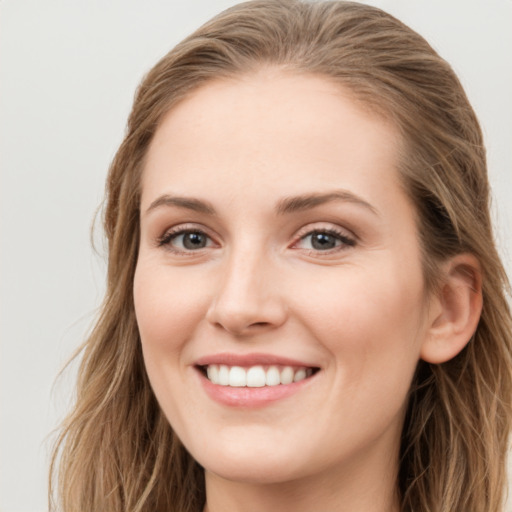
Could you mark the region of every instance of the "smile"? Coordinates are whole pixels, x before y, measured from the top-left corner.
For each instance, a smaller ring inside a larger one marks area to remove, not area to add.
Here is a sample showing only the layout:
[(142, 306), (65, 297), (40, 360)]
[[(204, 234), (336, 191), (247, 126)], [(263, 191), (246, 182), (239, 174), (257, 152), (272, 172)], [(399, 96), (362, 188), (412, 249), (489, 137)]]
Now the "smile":
[(219, 353), (204, 356), (197, 360), (193, 366), (200, 378), (200, 382), (207, 395), (216, 402), (228, 407), (257, 408), (266, 406), (296, 394), (301, 390), (310, 388), (320, 372), (321, 368), (308, 362), (277, 355), (256, 353), (247, 354)]
[(211, 364), (200, 368), (206, 375), (209, 381), (216, 385), (234, 387), (245, 387), (254, 388), (269, 387), (283, 385), (288, 385), (292, 383), (301, 381), (311, 376), (314, 372), (314, 368), (271, 365), (266, 367), (261, 365), (257, 365), (248, 367), (236, 366), (230, 366), (222, 364)]

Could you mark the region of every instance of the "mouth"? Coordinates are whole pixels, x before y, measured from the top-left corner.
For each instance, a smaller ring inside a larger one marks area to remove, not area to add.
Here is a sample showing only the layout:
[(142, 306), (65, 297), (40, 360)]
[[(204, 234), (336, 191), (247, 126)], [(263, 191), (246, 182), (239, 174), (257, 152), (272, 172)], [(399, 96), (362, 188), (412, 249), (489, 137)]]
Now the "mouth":
[(197, 370), (213, 384), (216, 385), (235, 388), (259, 388), (268, 387), (285, 386), (305, 380), (311, 377), (321, 369), (317, 367), (282, 365), (255, 365), (249, 366), (218, 364), (207, 364), (205, 365), (196, 365)]
[(202, 357), (194, 362), (193, 367), (200, 379), (203, 389), (212, 400), (224, 406), (248, 409), (265, 407), (297, 394), (304, 390), (311, 389), (317, 379), (316, 375), (320, 373), (321, 368), (302, 361), (278, 355), (253, 353), (249, 354), (220, 353)]

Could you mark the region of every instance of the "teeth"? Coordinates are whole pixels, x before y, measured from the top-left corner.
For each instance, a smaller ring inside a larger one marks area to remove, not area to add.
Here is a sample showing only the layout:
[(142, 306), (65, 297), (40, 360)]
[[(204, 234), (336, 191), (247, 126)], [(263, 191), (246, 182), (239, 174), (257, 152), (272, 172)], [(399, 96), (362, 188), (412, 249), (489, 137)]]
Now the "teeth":
[(266, 373), (266, 385), (269, 386), (275, 386), (280, 384), (280, 372), (278, 368), (274, 366), (270, 366), (272, 367), (269, 367)]
[(229, 386), (234, 387), (245, 387), (247, 384), (247, 374), (245, 370), (241, 367), (233, 366), (229, 371)]
[(293, 368), (287, 366), (281, 371), (280, 378), (281, 384), (286, 385), (292, 383), (294, 378), (294, 373)]
[(239, 387), (261, 387), (268, 386), (285, 385), (300, 381), (312, 375), (313, 371), (311, 368), (294, 368), (290, 366), (285, 366), (280, 368), (276, 366), (271, 366), (266, 369), (261, 365), (245, 368), (238, 366), (230, 367), (226, 365), (208, 365), (206, 370), (208, 379), (213, 383), (224, 386)]
[(300, 369), (296, 372), (295, 373), (293, 379), (294, 382), (297, 382), (306, 378), (306, 370), (304, 369)]
[(219, 383), (219, 367), (216, 365), (209, 365), (207, 368), (207, 376), (210, 381)]
[(250, 368), (246, 373), (246, 379), (247, 387), (261, 387), (265, 386), (266, 380), (266, 376), (265, 371), (262, 366), (256, 366)]
[(229, 368), (225, 365), (220, 365), (219, 370), (218, 377), (218, 381), (217, 383), (224, 386), (229, 385)]

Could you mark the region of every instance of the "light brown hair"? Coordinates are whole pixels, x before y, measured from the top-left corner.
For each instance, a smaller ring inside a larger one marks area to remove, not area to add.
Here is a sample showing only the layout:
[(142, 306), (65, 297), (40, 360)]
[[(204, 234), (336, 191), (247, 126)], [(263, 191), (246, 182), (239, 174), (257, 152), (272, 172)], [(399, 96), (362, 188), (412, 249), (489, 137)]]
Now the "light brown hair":
[[(507, 301), (508, 283), (494, 243), (489, 211), (489, 190), (482, 134), (474, 113), (459, 82), (449, 65), (414, 31), (379, 9), (351, 2), (306, 3), (294, 0), (258, 0), (232, 7), (203, 26), (166, 55), (146, 76), (137, 92), (125, 137), (109, 170), (104, 226), (108, 241), (108, 288), (99, 318), (83, 349), (75, 406), (63, 426), (52, 464), (52, 474), (58, 472), (58, 500), (65, 512), (101, 510), (200, 512), (205, 500), (202, 469), (183, 448), (159, 408), (146, 376), (134, 310), (132, 288), (139, 241), (140, 179), (148, 147), (164, 113), (209, 80), (248, 73), (262, 66), (273, 66), (293, 72), (320, 75), (337, 82), (366, 107), (387, 118), (401, 131), (404, 145), (399, 170), (404, 188), (417, 208), (417, 226), (423, 252), (424, 275), (429, 291), (437, 293), (440, 263), (457, 253), (470, 252), (480, 261), (483, 277), (483, 311), (476, 333), (463, 351), (449, 362), (436, 365), (420, 361), (410, 391), (409, 403), (402, 435), (398, 488), (403, 512), (453, 511), (497, 512), (502, 509), (506, 477), (505, 464), (511, 420), (512, 363), (511, 359), (512, 323)], [(54, 475), (49, 486), (55, 491)]]

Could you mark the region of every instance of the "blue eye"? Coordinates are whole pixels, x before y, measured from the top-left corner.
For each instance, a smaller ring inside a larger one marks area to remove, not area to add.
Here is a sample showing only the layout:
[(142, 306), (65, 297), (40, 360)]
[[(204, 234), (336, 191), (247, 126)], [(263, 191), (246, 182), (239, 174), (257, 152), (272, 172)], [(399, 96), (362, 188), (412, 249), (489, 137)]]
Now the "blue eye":
[(315, 230), (302, 237), (297, 245), (299, 248), (306, 249), (312, 249), (316, 251), (327, 251), (348, 246), (354, 246), (356, 243), (354, 239), (348, 237), (342, 233), (332, 230)]
[(211, 246), (212, 240), (204, 232), (196, 230), (182, 230), (175, 232), (168, 232), (159, 240), (158, 245), (161, 246), (169, 246), (170, 248), (179, 252), (185, 252), (199, 250)]

